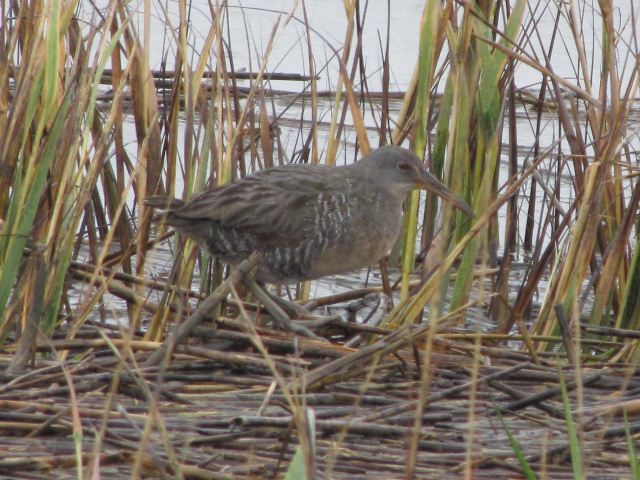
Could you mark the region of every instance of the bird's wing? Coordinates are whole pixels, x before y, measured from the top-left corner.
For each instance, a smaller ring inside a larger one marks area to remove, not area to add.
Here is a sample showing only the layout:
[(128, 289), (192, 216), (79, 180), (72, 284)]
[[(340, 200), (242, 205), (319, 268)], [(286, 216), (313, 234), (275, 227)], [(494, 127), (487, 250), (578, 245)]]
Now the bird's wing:
[(219, 221), (222, 227), (234, 228), (254, 235), (267, 244), (274, 246), (288, 246), (297, 244), (315, 233), (318, 228), (326, 228), (326, 223), (319, 221), (318, 215), (327, 215), (346, 209), (346, 197), (344, 193), (344, 180), (325, 167), (307, 166), (291, 166), (266, 170), (224, 186), (198, 194), (179, 209), (173, 210), (173, 214), (186, 219), (209, 219)]

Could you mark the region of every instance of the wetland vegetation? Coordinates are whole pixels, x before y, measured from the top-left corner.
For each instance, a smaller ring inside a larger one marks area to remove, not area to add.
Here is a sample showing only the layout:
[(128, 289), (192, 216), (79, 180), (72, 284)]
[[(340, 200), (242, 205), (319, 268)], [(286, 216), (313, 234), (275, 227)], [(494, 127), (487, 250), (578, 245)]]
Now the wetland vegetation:
[[(4, 372), (0, 392), (0, 474), (13, 478), (345, 478), (640, 478), (636, 449), (639, 432), (640, 246), (638, 242), (640, 90), (639, 15), (634, 0), (587, 2), (428, 0), (399, 14), (399, 2), (329, 1), (323, 17), (316, 2), (280, 0), (273, 5), (227, 2), (9, 2), (0, 0), (0, 363)], [(229, 280), (229, 271), (185, 239), (153, 226), (145, 198), (162, 193), (183, 198), (261, 169), (287, 163), (343, 163), (390, 142), (410, 147), (428, 162), (431, 171), (474, 208), (473, 220), (431, 195), (415, 192), (407, 199), (401, 241), (389, 260), (349, 279), (353, 288), (334, 294), (308, 283), (278, 289), (279, 293), (318, 309), (384, 292), (386, 301), (363, 321), (337, 320), (312, 326), (319, 339), (300, 338), (277, 329), (253, 298)], [(227, 299), (168, 354), (149, 361), (175, 329), (189, 321), (212, 291)], [(328, 34), (317, 18), (328, 17), (338, 26)], [(412, 56), (396, 47), (413, 43)]]

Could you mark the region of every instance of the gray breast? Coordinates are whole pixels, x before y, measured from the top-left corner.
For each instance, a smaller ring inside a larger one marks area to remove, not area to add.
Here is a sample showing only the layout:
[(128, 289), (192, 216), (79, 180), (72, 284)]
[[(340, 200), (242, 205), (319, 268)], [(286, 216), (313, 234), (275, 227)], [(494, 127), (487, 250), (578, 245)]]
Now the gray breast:
[(318, 194), (313, 205), (313, 214), (302, 228), (307, 231), (304, 240), (294, 247), (271, 247), (267, 245), (256, 245), (256, 249), (262, 253), (263, 259), (259, 266), (257, 275), (258, 279), (266, 282), (279, 283), (316, 279), (325, 276), (353, 271), (371, 265), (387, 254), (398, 236), (401, 219), (400, 205), (378, 192), (369, 192), (367, 197), (359, 196), (355, 199), (345, 193)]

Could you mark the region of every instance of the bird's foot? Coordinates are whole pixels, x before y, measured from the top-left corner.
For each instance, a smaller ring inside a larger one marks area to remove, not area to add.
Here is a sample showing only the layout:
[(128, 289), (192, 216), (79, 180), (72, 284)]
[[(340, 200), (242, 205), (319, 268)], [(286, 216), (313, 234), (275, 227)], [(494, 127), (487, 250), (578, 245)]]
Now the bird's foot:
[(292, 332), (299, 335), (321, 341), (326, 342), (324, 338), (313, 333), (308, 327), (297, 321), (292, 320), (283, 307), (281, 302), (286, 302), (288, 307), (295, 306), (298, 313), (302, 308), (307, 315), (311, 315), (307, 310), (300, 306), (287, 301), (278, 297), (274, 297), (265, 290), (250, 276), (245, 276), (244, 282), (253, 295), (260, 301), (272, 317), (274, 321), (281, 329)]

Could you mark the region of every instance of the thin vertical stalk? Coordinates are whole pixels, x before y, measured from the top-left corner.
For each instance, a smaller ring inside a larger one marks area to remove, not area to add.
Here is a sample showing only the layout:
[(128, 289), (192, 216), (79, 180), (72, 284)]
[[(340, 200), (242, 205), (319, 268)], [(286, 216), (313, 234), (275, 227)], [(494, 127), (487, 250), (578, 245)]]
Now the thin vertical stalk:
[[(422, 14), (419, 44), (419, 55), (417, 88), (415, 114), (415, 130), (414, 150), (419, 157), (423, 158), (425, 154), (427, 145), (427, 126), (431, 88), (433, 80), (433, 74), (435, 67), (435, 54), (436, 38), (440, 29), (439, 24), (441, 17), (441, 3), (437, 0), (431, 0), (426, 4)], [(402, 261), (401, 300), (405, 300), (409, 294), (410, 275), (413, 270), (416, 239), (417, 237), (418, 207), (420, 195), (418, 191), (414, 191), (410, 195), (405, 205), (405, 216)]]

